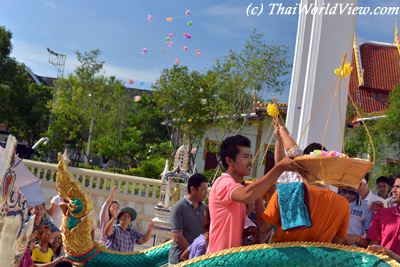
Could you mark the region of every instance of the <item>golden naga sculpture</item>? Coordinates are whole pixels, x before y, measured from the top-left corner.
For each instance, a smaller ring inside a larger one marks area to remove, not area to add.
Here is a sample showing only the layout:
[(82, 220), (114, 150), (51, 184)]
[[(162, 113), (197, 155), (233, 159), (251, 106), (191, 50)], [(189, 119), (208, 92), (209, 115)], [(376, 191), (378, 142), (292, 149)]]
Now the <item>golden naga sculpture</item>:
[(65, 202), (59, 205), (63, 212), (64, 218), (61, 226), (64, 245), (68, 255), (78, 255), (85, 251), (91, 251), (95, 246), (90, 233), (92, 228), (93, 218), (91, 212), (93, 208), (93, 204), (92, 199), (85, 194), (81, 188), (80, 184), (71, 179), (67, 170), (67, 166), (63, 157), (60, 153), (58, 156), (58, 161), (57, 182), (56, 187), (58, 194)]
[(89, 267), (94, 266), (98, 267), (107, 266), (121, 267), (141, 265), (142, 267), (149, 266), (160, 266), (167, 263), (168, 259), (168, 254), (170, 246), (170, 242), (165, 243), (147, 250), (136, 252), (122, 253), (108, 250), (102, 245), (93, 241), (91, 233), (93, 229), (93, 204), (92, 200), (82, 189), (79, 183), (72, 178), (67, 169), (67, 165), (63, 157), (60, 153), (58, 156), (58, 166), (56, 182), (56, 188), (59, 195), (64, 201), (60, 206), (63, 212), (62, 233), (62, 237), (67, 257), (75, 265)]

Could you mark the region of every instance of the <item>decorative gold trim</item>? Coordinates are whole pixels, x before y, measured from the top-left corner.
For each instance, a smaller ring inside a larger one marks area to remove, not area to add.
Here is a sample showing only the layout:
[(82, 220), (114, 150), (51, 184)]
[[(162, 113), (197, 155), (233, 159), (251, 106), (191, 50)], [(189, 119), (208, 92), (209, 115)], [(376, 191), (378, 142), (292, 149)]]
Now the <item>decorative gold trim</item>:
[(399, 53), (400, 56), (400, 43), (399, 38), (398, 27), (397, 20), (396, 18), (395, 27), (394, 40), (394, 44), (395, 44)]
[(237, 247), (223, 250), (206, 255), (200, 256), (183, 262), (174, 266), (181, 267), (192, 264), (197, 262), (214, 258), (231, 254), (249, 251), (253, 251), (257, 250), (273, 248), (279, 248), (298, 247), (296, 246), (305, 247), (323, 247), (337, 249), (354, 252), (360, 252), (376, 256), (387, 263), (392, 266), (400, 266), (400, 264), (395, 260), (384, 254), (378, 253), (362, 248), (336, 244), (319, 242), (281, 242), (283, 243), (264, 244), (260, 244), (248, 246)]
[(357, 70), (358, 86), (363, 86), (364, 83), (363, 78), (363, 72), (361, 68), (360, 56), (359, 55), (359, 50), (357, 42), (356, 33), (354, 33), (353, 44), (353, 50), (355, 61), (356, 66)]

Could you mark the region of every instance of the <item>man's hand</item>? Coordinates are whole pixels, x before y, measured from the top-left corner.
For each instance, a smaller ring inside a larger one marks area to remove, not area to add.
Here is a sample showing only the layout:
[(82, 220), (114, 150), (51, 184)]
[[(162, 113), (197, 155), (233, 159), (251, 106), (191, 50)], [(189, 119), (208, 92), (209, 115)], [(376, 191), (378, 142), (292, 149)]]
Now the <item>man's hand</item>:
[(384, 203), (380, 201), (375, 201), (371, 202), (370, 208), (371, 210), (374, 214), (378, 212), (380, 209), (384, 208)]
[(356, 235), (354, 235), (348, 234), (346, 239), (346, 243), (349, 245), (351, 245), (359, 243), (360, 239), (360, 236)]
[(276, 166), (278, 168), (283, 172), (284, 171), (290, 171), (299, 173), (304, 178), (308, 176), (308, 173), (306, 169), (305, 169), (299, 164), (292, 159), (288, 157), (285, 157), (284, 159), (279, 162)]

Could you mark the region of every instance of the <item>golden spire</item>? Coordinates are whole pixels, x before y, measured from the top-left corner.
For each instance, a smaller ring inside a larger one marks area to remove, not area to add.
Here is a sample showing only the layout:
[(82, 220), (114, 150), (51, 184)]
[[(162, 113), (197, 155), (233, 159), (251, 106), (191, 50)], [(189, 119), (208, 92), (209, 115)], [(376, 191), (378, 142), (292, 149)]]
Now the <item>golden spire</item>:
[(361, 86), (363, 85), (363, 72), (360, 65), (361, 65), (359, 53), (359, 49), (358, 47), (356, 34), (354, 31), (353, 46), (353, 50), (355, 61), (356, 67), (357, 69), (358, 85)]
[(395, 25), (394, 41), (394, 43), (397, 47), (397, 49), (400, 56), (400, 45), (399, 38), (398, 27), (397, 20), (396, 18)]

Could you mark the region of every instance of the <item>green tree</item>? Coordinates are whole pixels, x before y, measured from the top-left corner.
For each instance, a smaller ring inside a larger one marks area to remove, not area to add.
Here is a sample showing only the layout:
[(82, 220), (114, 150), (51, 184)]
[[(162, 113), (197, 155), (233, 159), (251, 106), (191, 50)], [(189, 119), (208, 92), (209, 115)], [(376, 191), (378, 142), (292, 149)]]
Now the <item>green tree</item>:
[(400, 166), (399, 162), (392, 164), (387, 164), (387, 159), (394, 156), (396, 158), (390, 158), (396, 160), (400, 160), (400, 133), (399, 129), (400, 121), (400, 85), (391, 91), (389, 99), (389, 103), (388, 108), (385, 113), (386, 117), (376, 122), (375, 132), (377, 137), (377, 139), (375, 143), (377, 147), (377, 171), (381, 175), (392, 175), (400, 172)]
[(2, 105), (0, 105), (0, 123), (5, 124), (8, 130), (20, 140), (25, 140), (31, 145), (46, 131), (48, 124), (50, 112), (48, 103), (52, 98), (51, 89), (45, 86), (36, 84), (30, 81), (25, 65), (18, 63), (15, 59), (10, 57), (12, 47), (11, 42), (12, 34), (3, 27), (0, 27), (0, 97), (2, 100)]
[(156, 100), (168, 126), (171, 128), (171, 132), (176, 132), (185, 138), (189, 145), (197, 144), (201, 139), (207, 129), (212, 126), (219, 127), (228, 133), (235, 129), (240, 129), (247, 121), (248, 116), (252, 110), (253, 98), (261, 98), (270, 94), (278, 94), (282, 92), (287, 82), (285, 78), (291, 66), (287, 62), (287, 47), (280, 45), (273, 45), (265, 43), (262, 34), (253, 32), (245, 44), (244, 49), (238, 52), (230, 51), (226, 57), (215, 62), (211, 69), (203, 73), (194, 71), (190, 72), (186, 66), (174, 66), (169, 69), (164, 69), (154, 86)]
[[(124, 88), (121, 83), (113, 77), (105, 77), (100, 74), (103, 64), (98, 58), (101, 54), (99, 50), (94, 50), (89, 52), (83, 53), (77, 52), (77, 57), (80, 64), (75, 71), (59, 83), (56, 105), (54, 109), (55, 113), (55, 118), (50, 127), (49, 130), (53, 147), (58, 150), (62, 150), (65, 143), (76, 151), (78, 159), (85, 149), (89, 136), (93, 139), (90, 152), (98, 140), (103, 140), (103, 144), (111, 144), (106, 136), (113, 137), (117, 140), (122, 140), (122, 136), (126, 135), (125, 128), (127, 115), (126, 108), (127, 104), (124, 95)], [(102, 147), (100, 150), (109, 155), (115, 153), (111, 153), (109, 148)], [(90, 131), (91, 121), (93, 121), (92, 133)]]

